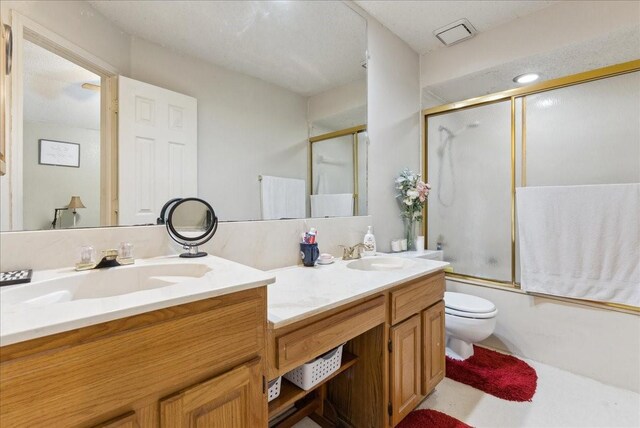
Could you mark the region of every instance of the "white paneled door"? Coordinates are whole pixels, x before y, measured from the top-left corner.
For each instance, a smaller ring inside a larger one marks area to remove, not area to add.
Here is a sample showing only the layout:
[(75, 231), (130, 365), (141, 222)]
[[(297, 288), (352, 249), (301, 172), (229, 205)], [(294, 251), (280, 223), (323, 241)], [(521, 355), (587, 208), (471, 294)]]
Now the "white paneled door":
[(163, 204), (171, 198), (197, 196), (197, 99), (119, 75), (119, 107), (118, 111), (119, 125), (119, 168), (119, 207), (118, 224), (127, 225), (155, 223)]

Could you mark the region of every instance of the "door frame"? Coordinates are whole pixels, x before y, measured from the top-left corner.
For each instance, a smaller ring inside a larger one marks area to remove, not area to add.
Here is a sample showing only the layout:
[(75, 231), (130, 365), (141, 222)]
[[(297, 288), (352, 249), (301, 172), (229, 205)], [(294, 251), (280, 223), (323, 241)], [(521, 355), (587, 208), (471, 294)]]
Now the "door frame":
[(9, 230), (23, 230), (23, 99), (24, 95), (23, 84), (23, 52), (24, 40), (34, 43), (100, 76), (101, 80), (100, 141), (100, 227), (117, 224), (118, 195), (117, 190), (117, 84), (118, 70), (91, 53), (78, 46), (16, 11), (11, 9), (10, 20), (13, 36), (13, 46), (12, 71), (9, 84), (11, 88), (10, 112), (11, 122), (10, 138), (7, 149), (7, 165), (10, 192), (9, 199), (10, 207)]

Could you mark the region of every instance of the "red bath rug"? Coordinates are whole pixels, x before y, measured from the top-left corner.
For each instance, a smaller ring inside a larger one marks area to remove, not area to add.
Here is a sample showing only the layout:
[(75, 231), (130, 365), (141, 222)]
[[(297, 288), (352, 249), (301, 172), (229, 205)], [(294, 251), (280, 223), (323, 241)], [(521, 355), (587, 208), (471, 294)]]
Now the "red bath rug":
[(425, 409), (423, 410), (415, 410), (410, 413), (398, 424), (396, 428), (471, 428), (470, 426), (446, 414), (430, 409)]
[(530, 401), (535, 393), (537, 385), (537, 375), (535, 369), (523, 361), (513, 356), (504, 354), (474, 345), (474, 355), (466, 360), (462, 361), (446, 357), (446, 376), (456, 381), (463, 383), (500, 398), (511, 401)]

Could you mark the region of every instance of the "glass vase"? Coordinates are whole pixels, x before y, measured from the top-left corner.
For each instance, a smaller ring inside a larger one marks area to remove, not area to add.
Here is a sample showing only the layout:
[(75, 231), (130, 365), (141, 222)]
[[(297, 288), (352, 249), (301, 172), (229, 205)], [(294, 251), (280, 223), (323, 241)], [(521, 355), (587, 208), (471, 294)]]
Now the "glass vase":
[(405, 218), (405, 237), (407, 241), (407, 251), (416, 251), (415, 239), (416, 241), (416, 221), (412, 218)]

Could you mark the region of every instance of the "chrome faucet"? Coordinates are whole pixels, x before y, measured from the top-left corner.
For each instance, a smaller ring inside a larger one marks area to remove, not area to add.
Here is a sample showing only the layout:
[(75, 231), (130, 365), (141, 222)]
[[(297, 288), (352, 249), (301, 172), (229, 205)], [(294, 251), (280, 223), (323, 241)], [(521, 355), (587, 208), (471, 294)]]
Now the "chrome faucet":
[(113, 267), (132, 264), (135, 262), (133, 257), (131, 244), (122, 243), (120, 252), (116, 249), (107, 249), (102, 251), (102, 256), (99, 262), (96, 263), (94, 260), (92, 247), (83, 247), (81, 251), (82, 253), (80, 262), (76, 264), (75, 270), (80, 271)]
[(360, 259), (361, 257), (361, 251), (360, 249), (365, 247), (363, 243), (359, 243), (351, 247), (342, 245), (339, 246), (343, 248), (343, 255), (342, 259), (345, 260), (351, 260)]

